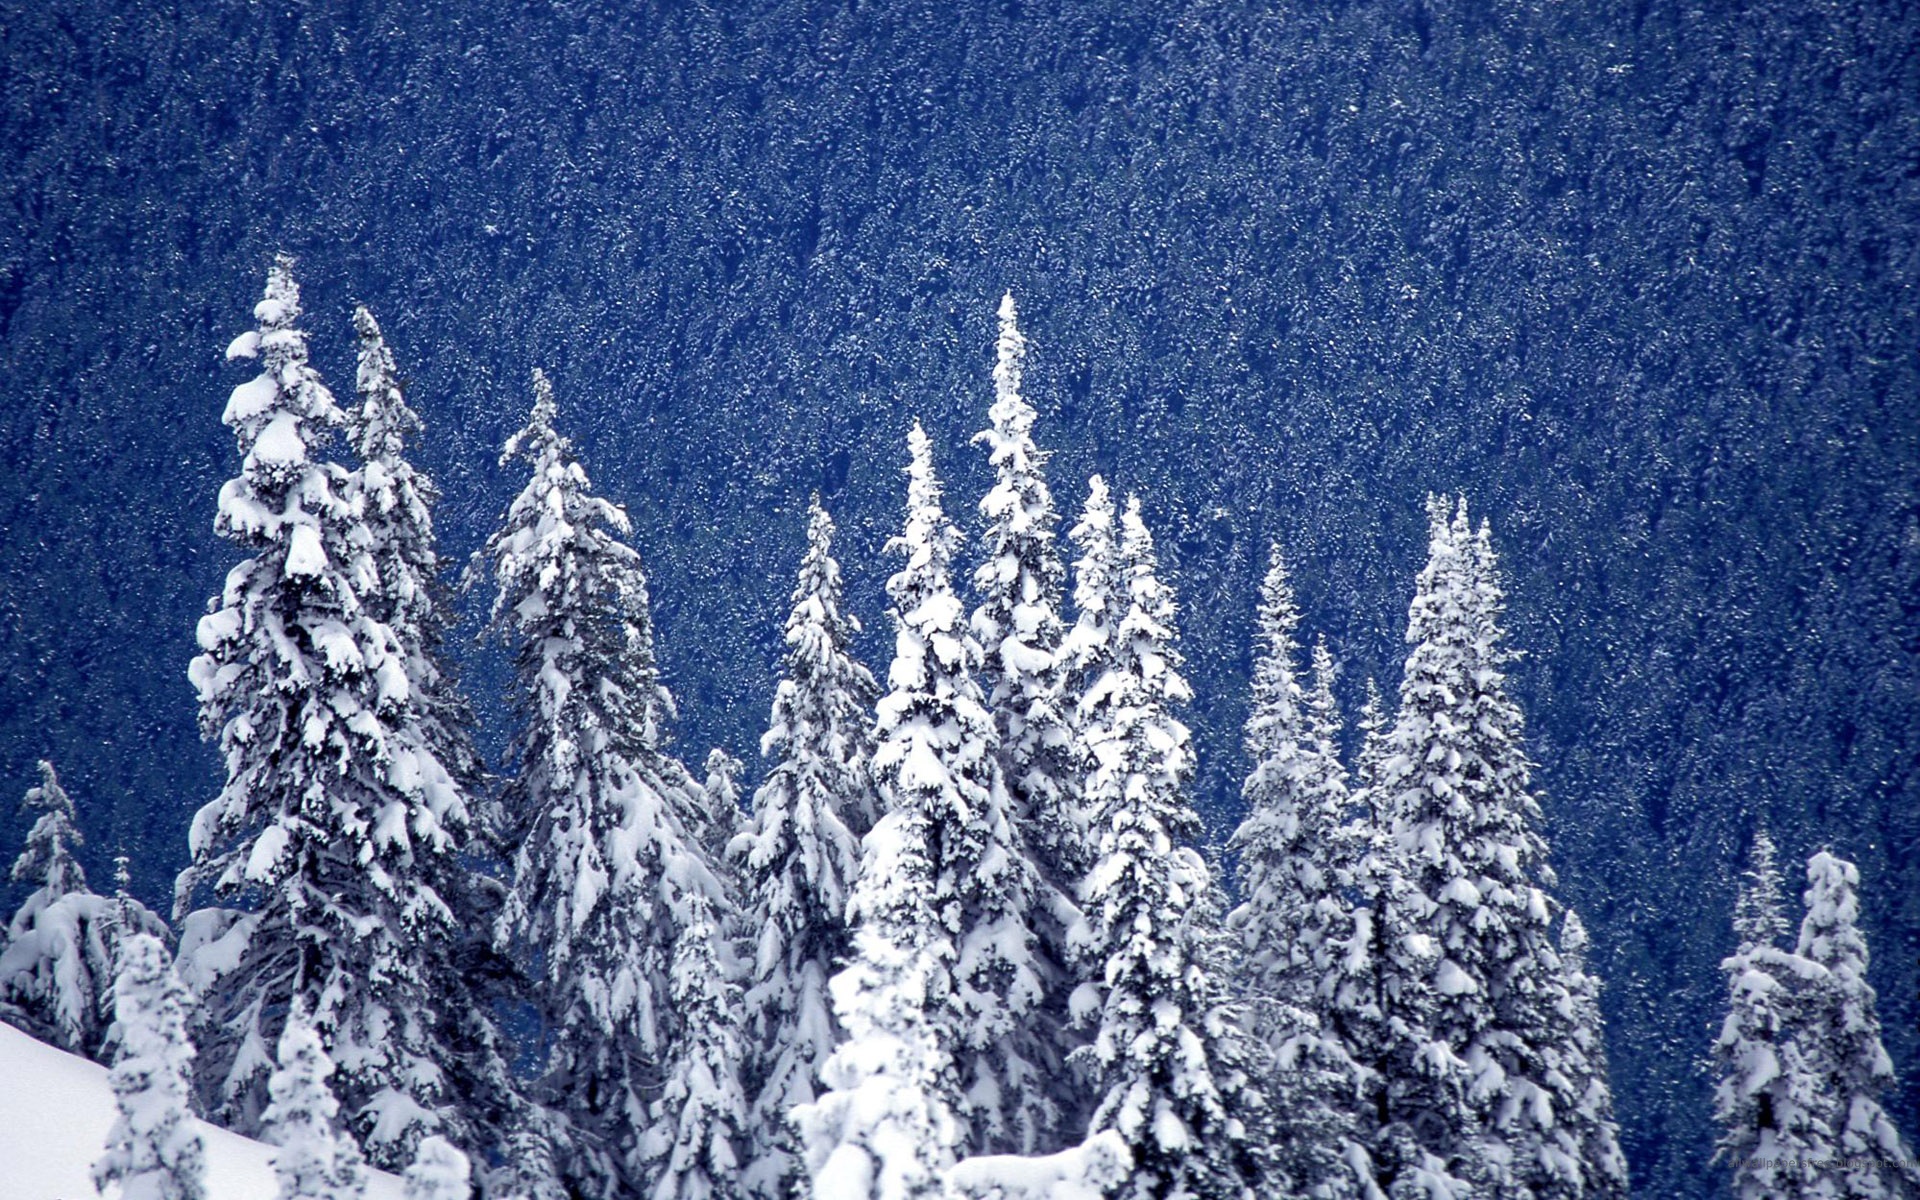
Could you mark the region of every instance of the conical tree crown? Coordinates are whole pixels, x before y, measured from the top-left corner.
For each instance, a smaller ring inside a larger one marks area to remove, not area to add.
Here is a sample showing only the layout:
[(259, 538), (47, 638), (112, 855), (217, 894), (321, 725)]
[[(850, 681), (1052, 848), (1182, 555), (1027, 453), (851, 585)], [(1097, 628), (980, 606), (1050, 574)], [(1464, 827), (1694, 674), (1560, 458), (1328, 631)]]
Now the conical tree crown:
[(51, 762), (41, 759), (38, 764), (42, 782), (24, 793), (21, 809), (40, 813), (28, 833), (22, 851), (11, 867), (11, 878), (16, 882), (37, 884), (37, 890), (49, 903), (69, 893), (87, 891), (86, 875), (71, 851), (85, 842), (77, 826), (75, 809)]

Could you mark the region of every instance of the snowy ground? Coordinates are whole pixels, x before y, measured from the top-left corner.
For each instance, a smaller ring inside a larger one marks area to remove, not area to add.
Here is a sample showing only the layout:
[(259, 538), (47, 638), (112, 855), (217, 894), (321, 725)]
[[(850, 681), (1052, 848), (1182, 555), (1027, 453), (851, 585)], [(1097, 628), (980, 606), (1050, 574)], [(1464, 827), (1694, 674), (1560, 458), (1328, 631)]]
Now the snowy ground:
[[(106, 1069), (39, 1042), (11, 1027), (0, 1023), (0, 1200), (87, 1200), (95, 1194), (90, 1178), (90, 1165), (99, 1155), (116, 1112)], [(277, 1187), (269, 1161), (272, 1147), (201, 1123), (209, 1163), (208, 1200), (273, 1200)], [(400, 1200), (402, 1193), (397, 1177), (372, 1172), (366, 1200)]]

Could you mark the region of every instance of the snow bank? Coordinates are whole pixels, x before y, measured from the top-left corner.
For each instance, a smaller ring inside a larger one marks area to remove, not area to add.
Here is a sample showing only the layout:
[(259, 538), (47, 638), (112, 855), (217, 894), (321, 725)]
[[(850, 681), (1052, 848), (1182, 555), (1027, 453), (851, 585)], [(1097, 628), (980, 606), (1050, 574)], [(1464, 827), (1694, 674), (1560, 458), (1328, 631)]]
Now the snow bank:
[[(90, 1176), (91, 1163), (99, 1157), (117, 1111), (104, 1068), (45, 1044), (0, 1023), (0, 1196), (8, 1200), (87, 1200), (95, 1195)], [(274, 1148), (200, 1122), (208, 1164), (208, 1200), (270, 1200), (278, 1186), (269, 1161)], [(399, 1178), (370, 1170), (367, 1200), (403, 1200)]]

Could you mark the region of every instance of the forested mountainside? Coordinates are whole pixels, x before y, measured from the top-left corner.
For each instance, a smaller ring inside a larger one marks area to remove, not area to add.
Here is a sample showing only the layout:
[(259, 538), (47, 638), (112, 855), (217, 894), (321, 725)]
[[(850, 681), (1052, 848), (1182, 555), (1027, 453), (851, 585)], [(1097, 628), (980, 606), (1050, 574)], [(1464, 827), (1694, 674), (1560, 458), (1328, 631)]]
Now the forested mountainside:
[[(1719, 1016), (1736, 871), (1761, 820), (1795, 862), (1827, 843), (1857, 863), (1904, 1128), (1920, 1107), (1920, 498), (1920, 301), (1920, 64), (1908, 5), (1097, 5), (1019, 6), (523, 6), (475, 17), (428, 6), (53, 5), (22, 9), (5, 22), (0, 233), (0, 540), (0, 764), (21, 789), (50, 755), (82, 801), (91, 868), (131, 852), (137, 892), (158, 904), (185, 858), (184, 821), (220, 784), (216, 752), (197, 744), (186, 672), (196, 619), (237, 556), (213, 535), (213, 493), (232, 468), (220, 406), (241, 375), (220, 357), (275, 250), (299, 256), (321, 371), (348, 381), (351, 300), (380, 313), (423, 415), (449, 553), (476, 549), (512, 488), (494, 457), (524, 414), (526, 370), (547, 368), (604, 492), (629, 507), (654, 591), (657, 642), (685, 758), (722, 744), (752, 763), (775, 671), (782, 608), (811, 490), (834, 507), (867, 661), (883, 662), (882, 541), (898, 522), (900, 436), (920, 417), (963, 515), (988, 482), (985, 454), (957, 451), (989, 402), (993, 303), (1013, 289), (1033, 344), (1026, 383), (1062, 494), (1096, 469), (1141, 492), (1184, 605), (1201, 807), (1221, 832), (1237, 819), (1249, 637), (1267, 540), (1288, 546), (1307, 627), (1329, 637), (1349, 713), (1368, 675), (1394, 686), (1426, 491), (1466, 488), (1495, 520), (1508, 570), (1515, 665), (1562, 890), (1592, 925), (1625, 1147), (1647, 1194), (1704, 1194), (1712, 1139), (1704, 1051)], [(468, 677), (483, 692), (500, 672), (476, 653)]]

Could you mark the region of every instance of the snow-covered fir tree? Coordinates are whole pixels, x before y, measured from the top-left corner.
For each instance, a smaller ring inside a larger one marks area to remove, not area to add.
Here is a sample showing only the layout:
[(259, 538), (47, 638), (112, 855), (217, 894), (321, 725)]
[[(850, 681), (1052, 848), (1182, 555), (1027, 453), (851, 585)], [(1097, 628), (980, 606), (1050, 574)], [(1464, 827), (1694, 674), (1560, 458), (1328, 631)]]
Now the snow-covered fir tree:
[(1239, 858), (1242, 903), (1228, 918), (1236, 945), (1235, 964), (1253, 1000), (1254, 1025), (1274, 1064), (1266, 1083), (1276, 1114), (1279, 1153), (1295, 1186), (1312, 1195), (1357, 1195), (1371, 1180), (1359, 1134), (1357, 1107), (1365, 1080), (1336, 1016), (1334, 989), (1344, 981), (1355, 924), (1349, 897), (1357, 887), (1365, 832), (1347, 825), (1349, 793), (1338, 755), (1339, 715), (1332, 691), (1333, 661), (1323, 641), (1314, 648), (1315, 687), (1310, 695), (1301, 689), (1294, 670), (1295, 634), (1300, 619), (1279, 546), (1273, 546), (1256, 617), (1256, 654), (1245, 746), (1255, 765), (1242, 790), (1248, 813), (1230, 841)]
[(393, 354), (372, 312), (360, 305), (352, 318), (359, 342), (356, 381), (358, 403), (346, 412), (348, 436), (360, 464), (353, 473), (378, 582), (363, 600), (370, 614), (387, 624), (402, 655), (411, 687), (411, 715), (421, 728), (420, 736), (446, 770), (469, 789), (480, 775), (479, 756), (472, 743), (472, 711), (447, 666), (444, 652), (454, 620), (441, 583), (442, 560), (437, 549), (432, 512), (440, 496), (437, 487), (407, 456), (410, 441), (423, 430), (423, 422), (406, 400)]
[(950, 1006), (955, 948), (929, 847), (934, 819), (924, 804), (892, 806), (862, 840), (862, 865), (846, 915), (853, 932), (851, 960), (831, 981), (834, 1012), (845, 1035), (820, 1072), (823, 1094), (793, 1111), (812, 1200), (944, 1200), (947, 1176), (964, 1135), (953, 1108), (958, 1083), (946, 1036), (936, 1017)]
[(1581, 1196), (1612, 1200), (1625, 1200), (1629, 1182), (1625, 1157), (1618, 1143), (1618, 1127), (1614, 1116), (1604, 1037), (1604, 1024), (1599, 1005), (1600, 980), (1587, 970), (1588, 933), (1576, 912), (1568, 908), (1561, 922), (1560, 952), (1568, 984), (1569, 1007), (1565, 1016), (1572, 1032), (1565, 1045), (1564, 1070), (1570, 1082), (1569, 1092), (1575, 1099), (1573, 1107), (1555, 1117), (1568, 1128), (1578, 1148), (1585, 1178)]
[(337, 1070), (305, 1012), (303, 1002), (298, 999), (283, 1025), (269, 1087), (270, 1102), (262, 1115), (265, 1139), (278, 1148), (272, 1158), (279, 1185), (278, 1200), (358, 1200), (366, 1190), (366, 1165), (355, 1144), (340, 1131), (338, 1117), (340, 1105), (329, 1083)]
[[(356, 378), (357, 403), (347, 410), (346, 433), (360, 463), (349, 477), (367, 532), (377, 582), (363, 601), (370, 614), (388, 626), (410, 683), (404, 717), (409, 738), (421, 744), (461, 791), (469, 819), (457, 832), (469, 854), (423, 856), (415, 868), (452, 914), (457, 937), (421, 963), (429, 972), (428, 991), (439, 999), (444, 1019), (442, 1064), (449, 1072), (447, 1086), (468, 1127), (499, 1129), (518, 1100), (491, 1008), (492, 988), (505, 971), (493, 956), (487, 931), (497, 910), (500, 887), (493, 875), (469, 862), (475, 849), (488, 861), (500, 856), (498, 814), (476, 790), (484, 773), (473, 739), (474, 715), (447, 662), (446, 647), (455, 622), (444, 584), (432, 513), (440, 495), (435, 484), (407, 458), (410, 444), (425, 426), (406, 399), (395, 359), (376, 320), (365, 306), (357, 306), (352, 319), (359, 342)], [(383, 1166), (398, 1166), (397, 1154), (377, 1154)]]
[[(1388, 1124), (1413, 1134), (1411, 1143), (1487, 1198), (1577, 1195), (1583, 1185), (1582, 1149), (1557, 1117), (1578, 1103), (1560, 1066), (1571, 1032), (1559, 1015), (1570, 1005), (1566, 977), (1550, 934), (1550, 871), (1524, 749), (1521, 712), (1505, 692), (1499, 621), (1501, 601), (1489, 539), (1468, 526), (1465, 507), (1436, 497), (1430, 505), (1430, 553), (1411, 606), (1399, 714), (1387, 741), (1378, 786), (1409, 887), (1388, 909), (1382, 969), (1392, 1043), (1384, 1067)], [(1392, 1176), (1424, 1176), (1435, 1163), (1392, 1161), (1410, 1142), (1395, 1129), (1384, 1167)]]
[(1804, 979), (1813, 973), (1813, 964), (1777, 944), (1788, 927), (1780, 906), (1782, 888), (1771, 839), (1764, 829), (1757, 832), (1735, 910), (1736, 952), (1721, 963), (1729, 984), (1729, 1008), (1713, 1050), (1720, 1070), (1714, 1113), (1722, 1128), (1717, 1157), (1731, 1168), (1734, 1195), (1741, 1200), (1754, 1200), (1808, 1194), (1803, 1188), (1818, 1178), (1809, 1160), (1831, 1152), (1831, 1132), (1823, 1122), (1817, 1080), (1794, 1031), (1804, 1019)]
[(1239, 858), (1242, 903), (1229, 918), (1243, 948), (1246, 976), (1261, 996), (1314, 1012), (1320, 986), (1346, 922), (1343, 880), (1336, 875), (1329, 851), (1340, 837), (1349, 794), (1335, 745), (1337, 713), (1313, 714), (1295, 673), (1295, 632), (1300, 620), (1279, 547), (1274, 546), (1256, 618), (1256, 654), (1245, 742), (1254, 765), (1242, 791), (1248, 814), (1230, 841)]
[(670, 1000), (671, 962), (696, 893), (727, 914), (731, 906), (691, 827), (705, 807), (704, 788), (664, 749), (662, 725), (672, 708), (654, 658), (647, 582), (623, 510), (596, 495), (568, 440), (555, 431), (552, 385), (536, 370), (534, 406), (527, 425), (508, 441), (501, 462), (525, 461), (531, 474), (482, 552), (497, 585), (490, 629), (511, 648), (517, 680), (514, 770), (504, 792), (514, 857), (513, 880), (495, 930), (500, 944), (517, 949), (539, 978), (535, 989), (550, 1026), (546, 1092), (567, 1125), (558, 1153), (570, 1185), (591, 1200), (648, 1191), (652, 1166), (639, 1138), (663, 1083), (659, 1064), (671, 1057), (682, 1030)]
[(1135, 1200), (1220, 1200), (1258, 1195), (1266, 1181), (1264, 1100), (1250, 1075), (1242, 1032), (1231, 1022), (1224, 981), (1207, 972), (1209, 954), (1198, 922), (1208, 911), (1209, 872), (1193, 843), (1201, 824), (1185, 793), (1192, 770), (1189, 734), (1172, 709), (1191, 697), (1173, 646), (1174, 597), (1157, 576), (1152, 543), (1135, 501), (1129, 501), (1118, 547), (1099, 525), (1103, 515), (1092, 501), (1081, 544), (1087, 551), (1083, 592), (1111, 597), (1104, 670), (1087, 681), (1078, 701), (1087, 804), (1097, 818), (1098, 856), (1080, 891), (1088, 925), (1078, 934), (1092, 968), (1074, 1001), (1075, 1010), (1094, 1027), (1093, 1042), (1074, 1057), (1095, 1079), (1098, 1102), (1091, 1126), (1117, 1131), (1132, 1153), (1134, 1171), (1117, 1194)]
[(253, 309), (258, 326), (234, 339), (228, 356), (261, 360), (261, 374), (234, 389), (222, 419), (235, 433), (242, 471), (221, 489), (216, 530), (251, 554), (231, 572), (198, 629), (201, 652), (188, 673), (199, 692), (203, 732), (223, 749), (227, 784), (193, 819), (189, 865), (177, 882), (176, 908), (183, 913), (204, 888), (251, 909), (244, 917), (212, 910), (190, 916), (183, 944), (184, 974), (200, 988), (199, 1083), (210, 1110), (248, 1133), (260, 1128), (272, 1039), (290, 1007), (303, 1007), (332, 1050), (349, 1125), (380, 1164), (403, 1165), (419, 1135), (465, 1125), (447, 1082), (458, 1065), (443, 988), (457, 976), (446, 956), (458, 930), (440, 885), (451, 876), (468, 817), (464, 791), (437, 756), (418, 702), (407, 650), (367, 600), (382, 595), (381, 568), (357, 479), (317, 454), (346, 419), (309, 363), (291, 260), (282, 255), (270, 269), (265, 297)]
[(695, 891), (687, 896), (687, 919), (675, 949), (668, 998), (683, 1028), (666, 1066), (666, 1082), (652, 1108), (647, 1152), (655, 1159), (651, 1200), (733, 1200), (746, 1194), (740, 1178), (748, 1150), (748, 1106), (737, 1073), (741, 1060), (738, 989), (722, 964), (716, 945), (721, 936), (705, 896)]
[(1046, 456), (1031, 440), (1036, 413), (1021, 392), (1026, 346), (1011, 293), (1001, 299), (990, 425), (972, 440), (987, 447), (995, 483), (978, 505), (984, 523), (982, 559), (972, 578), (978, 602), (970, 626), (984, 653), (981, 676), (995, 719), (1004, 778), (1040, 876), (1046, 887), (1043, 919), (1035, 924), (1052, 971), (1045, 1019), (1056, 1025), (1057, 1053), (1064, 1054), (1073, 1044), (1065, 1028), (1063, 965), (1070, 955), (1064, 939), (1079, 918), (1070, 898), (1088, 864), (1089, 831), (1079, 803), (1079, 772), (1073, 760), (1071, 708), (1061, 647), (1066, 630), (1060, 611), (1065, 574), (1055, 544), (1057, 518), (1045, 475)]
[(133, 933), (120, 940), (114, 1000), (120, 1053), (109, 1077), (119, 1114), (107, 1137), (105, 1154), (93, 1165), (92, 1174), (97, 1191), (117, 1183), (121, 1200), (202, 1200), (206, 1193), (204, 1146), (189, 1108), (192, 1048), (187, 1035), (188, 996), (161, 941), (148, 933)]
[(472, 1193), (472, 1169), (469, 1157), (442, 1137), (430, 1136), (420, 1142), (403, 1178), (405, 1200), (470, 1200)]
[(84, 843), (76, 822), (75, 808), (50, 761), (38, 763), (41, 783), (24, 794), (22, 810), (39, 813), (10, 872), (13, 882), (36, 885), (10, 919), (0, 957), (0, 1017), (53, 1044), (89, 1057), (101, 1056), (111, 1019), (110, 999), (115, 941), (121, 930), (165, 936), (165, 923), (136, 901), (119, 902), (93, 893), (72, 850)]
[(1053, 1044), (1034, 1017), (1045, 999), (1044, 965), (1031, 919), (1042, 882), (1026, 852), (999, 768), (996, 731), (974, 675), (982, 656), (951, 583), (951, 564), (960, 536), (944, 515), (929, 440), (916, 421), (910, 433), (906, 523), (888, 547), (907, 561), (887, 583), (897, 636), (886, 692), (877, 705), (872, 769), (886, 808), (921, 813), (933, 875), (933, 905), (955, 950), (951, 989), (940, 1010), (928, 1013), (953, 1059), (960, 1092), (954, 1099), (978, 1149), (1030, 1151), (1056, 1127)]
[(755, 1152), (742, 1177), (746, 1186), (767, 1200), (794, 1196), (804, 1184), (804, 1174), (787, 1118), (788, 1111), (815, 1098), (815, 1081), (839, 1038), (827, 983), (848, 957), (847, 905), (860, 869), (860, 839), (872, 826), (877, 811), (869, 769), (872, 751), (869, 713), (879, 692), (871, 673), (851, 656), (851, 640), (860, 625), (843, 607), (840, 567), (832, 555), (833, 522), (815, 497), (809, 508), (807, 543), (785, 628), (785, 675), (778, 685), (762, 750), (771, 765), (754, 797), (751, 828), (736, 836), (728, 852), (745, 889), (745, 926), (755, 945), (744, 995), (744, 1079), (752, 1095), (751, 1138)]
[(1823, 850), (1808, 860), (1805, 910), (1795, 954), (1820, 969), (1805, 974), (1802, 1022), (1794, 1033), (1816, 1082), (1814, 1093), (1822, 1124), (1831, 1139), (1827, 1154), (1810, 1163), (1817, 1175), (1802, 1194), (1861, 1200), (1899, 1200), (1920, 1195), (1920, 1166), (1879, 1100), (1894, 1083), (1893, 1065), (1882, 1043), (1874, 988), (1867, 982), (1868, 948), (1859, 926), (1858, 871), (1854, 864)]

